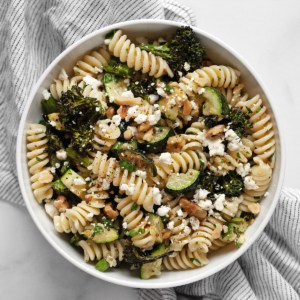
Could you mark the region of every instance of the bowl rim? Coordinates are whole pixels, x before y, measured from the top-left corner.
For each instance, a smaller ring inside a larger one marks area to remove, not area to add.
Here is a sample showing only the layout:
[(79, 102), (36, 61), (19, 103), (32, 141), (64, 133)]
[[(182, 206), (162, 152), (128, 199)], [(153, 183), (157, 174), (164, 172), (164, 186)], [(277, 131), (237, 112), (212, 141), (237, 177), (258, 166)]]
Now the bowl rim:
[(272, 216), (278, 202), (280, 193), (282, 188), (285, 170), (285, 147), (281, 124), (271, 94), (260, 77), (250, 64), (235, 50), (214, 35), (195, 26), (191, 26), (196, 32), (223, 47), (245, 66), (248, 71), (252, 74), (265, 94), (274, 116), (274, 123), (276, 123), (279, 143), (277, 150), (281, 155), (281, 163), (278, 167), (278, 182), (271, 205), (264, 218), (253, 235), (247, 241), (242, 247), (232, 253), (230, 257), (222, 263), (215, 267), (193, 276), (182, 276), (182, 278), (171, 283), (158, 282), (152, 283), (149, 281), (131, 282), (130, 277), (123, 279), (107, 277), (106, 273), (92, 271), (84, 261), (80, 262), (76, 259), (72, 257), (58, 245), (54, 242), (43, 226), (41, 225), (36, 217), (25, 188), (26, 183), (23, 177), (22, 168), (22, 157), (21, 152), (26, 121), (30, 106), (43, 81), (54, 66), (68, 53), (87, 40), (95, 36), (104, 32), (130, 25), (148, 24), (159, 23), (157, 24), (168, 25), (177, 27), (188, 25), (181, 22), (157, 19), (139, 19), (115, 23), (92, 32), (77, 41), (67, 48), (53, 60), (51, 64), (46, 68), (32, 89), (24, 108), (18, 130), (16, 149), (16, 154), (17, 176), (22, 195), (28, 211), (39, 230), (52, 247), (71, 263), (83, 271), (97, 278), (116, 284), (128, 287), (137, 288), (166, 288), (184, 285), (206, 278), (220, 271), (236, 260), (252, 246), (264, 229)]

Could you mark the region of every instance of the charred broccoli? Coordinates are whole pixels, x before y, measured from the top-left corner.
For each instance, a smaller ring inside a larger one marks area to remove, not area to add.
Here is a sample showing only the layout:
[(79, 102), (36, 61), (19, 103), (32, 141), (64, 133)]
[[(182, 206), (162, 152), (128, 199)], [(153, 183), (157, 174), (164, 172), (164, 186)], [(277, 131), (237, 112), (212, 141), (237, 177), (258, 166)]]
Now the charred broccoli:
[(251, 123), (249, 119), (250, 119), (249, 116), (239, 109), (237, 108), (233, 108), (230, 112), (228, 117), (230, 125), (230, 128), (235, 131), (238, 136), (241, 137), (245, 136), (247, 134), (247, 130), (251, 128), (252, 128), (253, 124)]
[(129, 88), (131, 90), (135, 97), (141, 97), (147, 100), (149, 100), (149, 95), (157, 93), (156, 92), (156, 80), (155, 78), (143, 75), (141, 78), (139, 78), (137, 77), (132, 79)]
[(239, 197), (242, 192), (244, 185), (243, 178), (238, 174), (234, 171), (229, 171), (225, 176), (221, 177), (221, 186), (223, 187), (223, 191), (226, 196), (231, 197)]
[(101, 103), (94, 98), (88, 97), (84, 97), (82, 93), (83, 92), (81, 88), (77, 86), (73, 86), (70, 90), (62, 94), (61, 98), (58, 100), (59, 120), (64, 126), (64, 130), (70, 137), (70, 147), (72, 147), (78, 151), (83, 152), (92, 148), (92, 144), (91, 143), (93, 131), (92, 127), (99, 118), (104, 115), (104, 110), (101, 105)]
[(145, 50), (152, 53), (160, 56), (167, 60), (168, 64), (175, 74), (175, 78), (178, 78), (179, 76), (178, 72), (182, 72), (182, 74), (186, 74), (188, 71), (191, 72), (201, 67), (206, 54), (204, 49), (193, 30), (189, 26), (185, 27), (182, 27), (177, 30), (174, 37), (170, 42), (166, 42), (162, 44), (142, 44), (141, 49)]

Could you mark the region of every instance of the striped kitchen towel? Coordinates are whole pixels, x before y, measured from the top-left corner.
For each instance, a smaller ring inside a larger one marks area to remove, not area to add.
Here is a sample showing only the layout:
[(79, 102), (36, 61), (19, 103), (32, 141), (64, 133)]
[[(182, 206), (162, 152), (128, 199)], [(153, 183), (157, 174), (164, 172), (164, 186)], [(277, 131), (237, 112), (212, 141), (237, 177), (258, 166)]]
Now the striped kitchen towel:
[(0, 59), (0, 140), (0, 199), (17, 204), (24, 204), (17, 182), (15, 158), (15, 148), (17, 131), (20, 118), (25, 104), (31, 89), (46, 67), (66, 48), (84, 36), (104, 26), (123, 21), (143, 18), (166, 19), (182, 22), (191, 25), (195, 25), (195, 18), (190, 9), (174, 1), (151, 0), (73, 0), (2, 0), (0, 11), (0, 42), (1, 46)]
[[(138, 289), (139, 300), (185, 300), (189, 299), (214, 300), (220, 299), (229, 300), (295, 300), (300, 299), (300, 190), (284, 189), (282, 192), (279, 203), (268, 225), (262, 234), (246, 253), (233, 263), (221, 271), (203, 280), (187, 285), (174, 288), (152, 290)], [(181, 271), (183, 275), (185, 271)]]

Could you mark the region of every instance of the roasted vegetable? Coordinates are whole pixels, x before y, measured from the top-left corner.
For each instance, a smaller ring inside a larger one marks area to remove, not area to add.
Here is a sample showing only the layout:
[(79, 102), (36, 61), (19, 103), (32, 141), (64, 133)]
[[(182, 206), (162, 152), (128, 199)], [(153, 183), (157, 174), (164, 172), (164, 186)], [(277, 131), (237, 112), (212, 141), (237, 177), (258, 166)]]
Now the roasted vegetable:
[(108, 64), (109, 65), (104, 66), (104, 68), (103, 68), (105, 72), (116, 75), (121, 77), (130, 78), (133, 74), (133, 69), (130, 69), (125, 63), (121, 63), (119, 59), (115, 57), (111, 58)]
[(58, 100), (59, 120), (63, 125), (66, 131), (70, 137), (70, 146), (79, 151), (80, 152), (84, 152), (88, 150), (92, 149), (92, 138), (93, 132), (92, 127), (100, 117), (104, 115), (104, 110), (101, 105), (101, 103), (94, 98), (88, 97), (84, 97), (82, 93), (82, 89), (78, 86), (74, 86), (69, 90), (62, 94), (61, 98)]
[(238, 174), (234, 171), (229, 171), (225, 176), (221, 177), (220, 178), (220, 184), (222, 187), (224, 194), (229, 197), (238, 197), (242, 192), (244, 185), (243, 178)]
[(206, 190), (209, 191), (211, 192), (209, 193), (213, 193), (216, 191), (216, 187), (218, 187), (219, 186), (218, 181), (219, 177), (212, 172), (207, 169), (206, 169), (203, 174), (202, 179), (201, 177), (200, 184), (201, 188)]
[(179, 77), (178, 71), (184, 74), (191, 72), (199, 68), (203, 65), (203, 61), (206, 56), (204, 49), (193, 30), (189, 27), (179, 27), (176, 32), (175, 35), (171, 41), (161, 44), (142, 44), (141, 49), (151, 52), (166, 59), (170, 67), (174, 71), (175, 79)]
[(131, 90), (135, 97), (140, 97), (149, 101), (149, 95), (154, 94), (156, 94), (156, 80), (154, 77), (150, 77), (143, 74), (141, 77), (139, 74), (133, 78), (128, 88)]
[(58, 108), (57, 107), (57, 102), (51, 95), (48, 100), (44, 99), (41, 102), (43, 114), (47, 115), (53, 113), (57, 112)]
[(248, 115), (243, 112), (239, 109), (237, 108), (233, 108), (230, 112), (228, 117), (230, 126), (231, 129), (234, 130), (239, 137), (243, 137), (246, 136), (247, 132), (253, 125), (250, 121), (249, 119), (250, 119)]

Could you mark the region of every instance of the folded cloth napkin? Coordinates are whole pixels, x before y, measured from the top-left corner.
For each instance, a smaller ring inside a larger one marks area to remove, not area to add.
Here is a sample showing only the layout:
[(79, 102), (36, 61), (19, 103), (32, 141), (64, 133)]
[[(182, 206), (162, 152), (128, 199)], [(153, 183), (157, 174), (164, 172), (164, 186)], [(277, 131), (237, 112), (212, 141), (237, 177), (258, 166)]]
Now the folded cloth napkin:
[(1, 199), (17, 204), (24, 204), (17, 182), (15, 158), (15, 148), (17, 131), (20, 118), (29, 94), (33, 86), (42, 73), (53, 60), (57, 56), (66, 48), (84, 36), (102, 27), (115, 23), (128, 20), (147, 18), (158, 19), (167, 19), (181, 22), (191, 25), (195, 25), (195, 18), (190, 9), (174, 1), (151, 0), (52, 0), (5, 0), (1, 3), (0, 16), (0, 42), (1, 46), (0, 59), (0, 122), (1, 126), (0, 133), (0, 176), (1, 180), (0, 189)]
[(139, 300), (176, 300), (196, 299), (207, 300), (217, 299), (232, 300), (252, 300), (256, 299), (269, 300), (293, 300), (300, 299), (300, 190), (284, 189), (281, 194), (279, 203), (269, 223), (257, 241), (251, 246), (249, 250), (236, 261), (221, 271), (203, 280), (187, 285), (174, 288), (152, 290), (138, 289)]
[[(15, 144), (18, 125), (27, 98), (32, 87), (44, 70), (56, 56), (73, 43), (85, 35), (104, 26), (117, 22), (128, 20), (146, 18), (155, 18), (175, 20), (191, 25), (195, 25), (195, 19), (190, 9), (183, 6), (174, 1), (144, 0), (96, 0), (92, 1), (88, 0), (5, 0), (1, 3), (0, 16), (0, 40), (2, 47), (0, 55), (0, 72), (1, 76), (0, 87), (0, 176), (1, 180), (0, 189), (1, 200), (5, 200), (16, 204), (24, 204), (18, 185), (16, 177), (15, 154)], [(279, 204), (271, 221), (264, 232), (253, 246), (237, 261), (222, 271), (204, 280), (188, 285), (176, 288), (153, 290), (138, 290), (140, 299), (218, 299), (299, 299), (300, 289), (300, 217), (300, 192), (286, 188), (282, 194)]]

